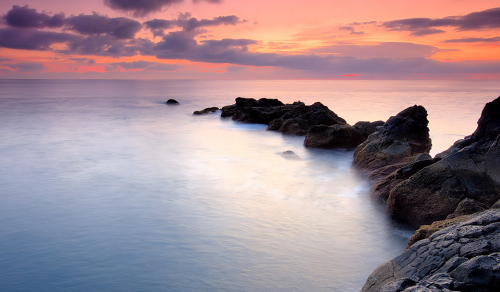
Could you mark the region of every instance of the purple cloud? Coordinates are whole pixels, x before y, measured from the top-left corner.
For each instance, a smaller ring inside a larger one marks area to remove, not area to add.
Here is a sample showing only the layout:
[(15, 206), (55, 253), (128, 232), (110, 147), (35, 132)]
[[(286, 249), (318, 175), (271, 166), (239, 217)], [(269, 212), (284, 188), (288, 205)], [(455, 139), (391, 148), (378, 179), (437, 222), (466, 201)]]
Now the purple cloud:
[(14, 5), (7, 13), (4, 17), (6, 24), (13, 27), (26, 28), (32, 28), (59, 27), (63, 26), (65, 16), (61, 13), (51, 16), (45, 13), (38, 13), (36, 9), (31, 9), (28, 5), (22, 6)]
[(94, 13), (91, 15), (86, 15), (82, 14), (75, 16), (68, 17), (66, 20), (68, 30), (72, 30), (84, 35), (101, 35), (103, 34), (113, 36), (119, 39), (133, 39), (138, 31), (142, 28), (142, 24), (137, 21), (125, 17), (111, 18)]
[(500, 42), (500, 37), (494, 37), (490, 38), (470, 38), (454, 39), (446, 40), (443, 42), (448, 43), (467, 43), (486, 42)]
[(459, 31), (477, 30), (486, 29), (493, 29), (500, 28), (500, 7), (498, 8), (494, 8), (478, 12), (474, 12), (463, 16), (452, 16), (434, 19), (428, 18), (413, 18), (388, 21), (381, 24), (388, 30), (397, 31), (410, 31), (413, 36), (421, 36), (445, 32), (437, 27), (454, 27)]
[(203, 19), (199, 20), (191, 17), (190, 13), (186, 13), (179, 15), (178, 19), (169, 20), (159, 19), (155, 19), (148, 21), (144, 22), (143, 24), (152, 31), (155, 36), (164, 36), (163, 29), (170, 29), (176, 27), (181, 27), (185, 31), (194, 31), (202, 27), (212, 26), (229, 25), (234, 25), (246, 22), (245, 20), (240, 20), (238, 16), (233, 15), (225, 16), (214, 17), (213, 19)]
[(183, 2), (183, 0), (104, 0), (104, 4), (108, 6), (113, 9), (128, 12), (132, 12), (134, 16), (139, 17), (145, 16), (151, 13), (160, 11), (163, 9), (175, 4)]
[(9, 67), (17, 71), (17, 72), (24, 73), (39, 72), (47, 69), (47, 67), (41, 63), (31, 62), (21, 62), (23, 63), (11, 64), (5, 64)]
[(2, 28), (0, 31), (0, 47), (3, 47), (15, 49), (38, 50), (50, 50), (52, 45), (58, 43), (66, 43), (80, 41), (82, 37), (70, 34), (44, 31), (39, 31), (35, 29), (17, 28)]

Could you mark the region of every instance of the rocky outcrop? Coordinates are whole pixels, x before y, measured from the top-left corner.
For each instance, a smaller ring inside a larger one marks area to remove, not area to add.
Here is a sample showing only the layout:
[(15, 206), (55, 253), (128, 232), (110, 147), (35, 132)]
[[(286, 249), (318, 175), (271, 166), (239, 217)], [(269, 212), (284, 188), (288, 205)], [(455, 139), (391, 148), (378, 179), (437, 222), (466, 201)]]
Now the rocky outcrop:
[(306, 135), (304, 143), (305, 147), (322, 148), (330, 149), (341, 148), (354, 148), (366, 140), (370, 134), (374, 133), (378, 128), (384, 125), (384, 121), (368, 122), (361, 121), (352, 126), (345, 124), (339, 124), (331, 126), (323, 125), (317, 125), (310, 128)]
[(429, 135), (427, 112), (424, 107), (415, 105), (402, 111), (395, 116), (390, 117), (380, 130), (370, 135), (367, 140), (358, 146), (355, 151), (354, 156), (353, 166), (367, 173), (388, 166), (401, 163), (408, 163), (413, 161), (415, 156), (420, 153), (429, 153), (432, 144)]
[(398, 291), (408, 292), (419, 291), (500, 291), (500, 210), (493, 209), (488, 211), (476, 214), (467, 220), (437, 231), (428, 237), (413, 244), (401, 255), (379, 266), (369, 277), (361, 292), (376, 292), (383, 291), (387, 292)]
[(217, 107), (210, 107), (199, 111), (194, 111), (193, 114), (196, 115), (201, 115), (211, 113), (213, 113), (220, 109)]
[(167, 105), (178, 105), (179, 103), (177, 100), (173, 99), (168, 99), (166, 102)]
[(319, 125), (327, 125), (346, 124), (346, 121), (338, 116), (321, 103), (317, 102), (312, 105), (308, 106), (301, 102), (295, 102), (292, 104), (284, 104), (280, 101), (276, 99), (268, 99), (264, 98), (257, 100), (250, 98), (237, 97), (236, 104), (222, 107), (221, 117), (230, 117), (234, 120), (246, 123), (256, 123), (268, 125), (268, 130), (278, 131), (285, 134), (304, 135), (312, 126)]
[(500, 98), (486, 105), (478, 122), (478, 127), (473, 134), (458, 141), (449, 149), (437, 155), (438, 161), (425, 167), (408, 177), (401, 178), (392, 174), (385, 179), (383, 184), (389, 186), (379, 192), (378, 197), (387, 197), (387, 210), (394, 218), (406, 221), (416, 227), (436, 221), (474, 213), (491, 207), (500, 197), (500, 155)]

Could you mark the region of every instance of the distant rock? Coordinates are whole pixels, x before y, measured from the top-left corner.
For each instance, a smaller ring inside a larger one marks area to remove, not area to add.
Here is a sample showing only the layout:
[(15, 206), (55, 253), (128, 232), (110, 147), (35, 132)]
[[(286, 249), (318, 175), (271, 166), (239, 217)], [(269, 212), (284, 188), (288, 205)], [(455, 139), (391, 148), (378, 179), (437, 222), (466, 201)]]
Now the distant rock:
[(424, 107), (415, 105), (404, 110), (388, 119), (381, 129), (368, 136), (367, 140), (358, 146), (355, 151), (354, 156), (353, 166), (360, 170), (367, 173), (378, 169), (403, 162), (408, 163), (414, 161), (414, 157), (418, 154), (423, 153), (429, 153), (432, 146), (428, 127), (427, 112)]
[(488, 211), (476, 214), (463, 221), (437, 231), (433, 233), (427, 238), (414, 243), (402, 254), (378, 267), (368, 278), (361, 292), (395, 292), (400, 291), (405, 292), (462, 291), (500, 291), (500, 209), (493, 209)]
[(308, 106), (301, 102), (295, 102), (292, 104), (283, 104), (280, 100), (263, 98), (258, 100), (251, 98), (246, 98), (238, 97), (235, 104), (223, 107), (221, 110), (221, 117), (230, 117), (234, 120), (246, 123), (255, 123), (268, 125), (268, 130), (278, 131), (284, 134), (297, 135), (305, 135), (310, 128), (315, 125), (325, 125), (346, 124), (346, 121), (338, 116), (321, 103), (317, 102), (312, 105)]
[(179, 103), (177, 100), (173, 99), (168, 99), (166, 102), (167, 105), (178, 105)]
[(378, 127), (384, 126), (384, 121), (377, 121), (375, 122), (359, 122), (352, 126), (345, 124), (338, 124), (330, 126), (324, 125), (317, 125), (313, 126), (307, 131), (304, 143), (305, 147), (322, 148), (332, 149), (341, 148), (354, 148), (365, 141), (369, 135), (376, 131)]
[(217, 107), (210, 107), (199, 111), (194, 111), (193, 114), (196, 115), (201, 115), (211, 113), (213, 113), (220, 109)]

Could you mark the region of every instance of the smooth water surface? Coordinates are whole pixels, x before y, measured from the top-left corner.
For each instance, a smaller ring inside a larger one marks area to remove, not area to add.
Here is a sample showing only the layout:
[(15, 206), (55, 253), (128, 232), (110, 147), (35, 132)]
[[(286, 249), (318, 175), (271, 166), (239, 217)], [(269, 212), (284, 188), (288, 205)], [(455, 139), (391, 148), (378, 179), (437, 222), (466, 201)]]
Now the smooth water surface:
[[(446, 149), (456, 140), (473, 132), (483, 105), (498, 96), (499, 87), (489, 82), (408, 81), (203, 81), (56, 80), (0, 80), (0, 281), (3, 291), (359, 291), (373, 269), (403, 251), (411, 232), (388, 219), (382, 206), (369, 201), (370, 183), (351, 170), (352, 151), (307, 149), (302, 146), (303, 138), (266, 131), (264, 125), (247, 125), (220, 118), (220, 113), (193, 117), (192, 112), (206, 107), (232, 104), (236, 96), (277, 98), (288, 103), (298, 100), (311, 104), (319, 100), (353, 125), (358, 120), (384, 120), (413, 104), (422, 104), (428, 109), (434, 154)], [(180, 106), (168, 106), (163, 103), (170, 98), (178, 99)], [(288, 149), (294, 151), (299, 158), (290, 158), (280, 154)]]

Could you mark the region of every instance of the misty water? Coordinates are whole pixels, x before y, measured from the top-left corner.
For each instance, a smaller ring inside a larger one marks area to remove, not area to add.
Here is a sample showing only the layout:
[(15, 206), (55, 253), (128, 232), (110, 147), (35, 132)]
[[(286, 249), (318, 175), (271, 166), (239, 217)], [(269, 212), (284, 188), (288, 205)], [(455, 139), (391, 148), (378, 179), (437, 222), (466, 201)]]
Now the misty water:
[[(22, 80), (0, 80), (0, 281), (3, 291), (359, 291), (370, 273), (379, 265), (402, 252), (412, 231), (388, 218), (382, 206), (371, 201), (368, 192), (371, 184), (351, 169), (353, 151), (307, 149), (303, 147), (303, 138), (267, 131), (265, 126), (244, 124), (221, 118), (219, 113), (193, 117), (192, 112), (206, 107), (233, 104), (235, 96), (276, 98), (288, 103), (299, 100), (309, 104), (319, 101), (352, 124), (360, 120), (385, 120), (409, 106), (420, 104), (428, 109), (434, 154), (444, 150), (456, 140), (473, 132), (484, 104), (500, 95), (500, 86), (494, 82), (412, 81), (240, 81)], [(170, 98), (178, 99), (180, 106), (167, 106), (164, 102)], [(298, 157), (292, 160), (280, 154), (292, 150)]]

